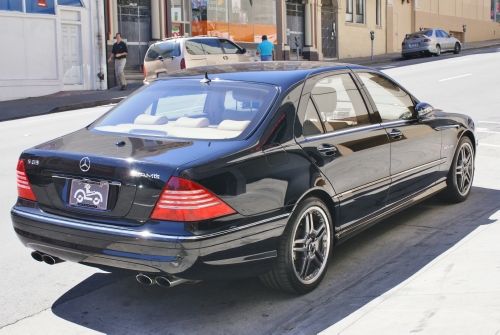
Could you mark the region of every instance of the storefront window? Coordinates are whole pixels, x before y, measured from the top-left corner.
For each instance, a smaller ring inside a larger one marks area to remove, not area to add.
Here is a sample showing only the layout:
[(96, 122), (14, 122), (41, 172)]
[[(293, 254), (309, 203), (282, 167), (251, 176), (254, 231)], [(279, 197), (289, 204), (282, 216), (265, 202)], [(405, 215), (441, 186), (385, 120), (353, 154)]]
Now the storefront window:
[(500, 22), (500, 0), (491, 0), (491, 17), (492, 21), (496, 22)]
[(23, 12), (23, 8), (22, 4), (23, 0), (2, 0), (4, 1), (0, 1), (0, 10), (15, 11)]
[(174, 23), (175, 22), (183, 21), (182, 14), (182, 0), (172, 0), (171, 3), (172, 3), (171, 14), (171, 19)]
[(267, 0), (191, 0), (192, 26), (192, 36), (205, 35), (214, 36), (226, 38), (238, 42), (260, 42), (262, 35), (267, 35), (269, 40), (274, 43), (276, 42), (276, 2)]

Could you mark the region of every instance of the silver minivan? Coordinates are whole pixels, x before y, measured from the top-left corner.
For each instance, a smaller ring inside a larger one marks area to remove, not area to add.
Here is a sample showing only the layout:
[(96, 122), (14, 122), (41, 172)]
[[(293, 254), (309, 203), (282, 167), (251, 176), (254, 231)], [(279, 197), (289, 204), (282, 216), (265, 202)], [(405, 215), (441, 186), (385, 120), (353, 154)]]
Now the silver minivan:
[(228, 39), (213, 37), (198, 36), (194, 37), (183, 37), (169, 38), (153, 44), (149, 48), (145, 55), (143, 69), (145, 83), (162, 76), (169, 72), (176, 71), (182, 69), (205, 65), (211, 65), (254, 61), (254, 56), (249, 53), (244, 49)]

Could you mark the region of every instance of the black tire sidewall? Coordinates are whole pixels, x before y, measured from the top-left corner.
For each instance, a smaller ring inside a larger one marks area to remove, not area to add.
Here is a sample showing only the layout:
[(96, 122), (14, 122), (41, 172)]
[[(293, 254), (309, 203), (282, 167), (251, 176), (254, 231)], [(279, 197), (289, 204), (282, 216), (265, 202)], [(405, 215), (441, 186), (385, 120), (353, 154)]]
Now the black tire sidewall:
[(473, 158), (472, 156), (473, 164), (473, 168), (471, 184), (473, 180), (475, 172), (475, 156), (474, 147), (470, 139), (466, 135), (460, 140), (454, 155), (452, 163), (448, 174), (447, 181), (447, 197), (449, 201), (458, 203), (466, 200), (470, 193), (472, 188), (472, 184), (469, 188), (468, 192), (464, 195), (461, 194), (458, 189), (456, 174), (456, 170), (459, 153), (464, 143), (468, 143), (472, 149)]
[[(285, 238), (284, 249), (284, 255), (285, 269), (288, 279), (294, 290), (298, 293), (306, 293), (311, 291), (318, 286), (326, 274), (328, 267), (328, 262), (330, 261), (333, 247), (334, 235), (332, 220), (329, 210), (321, 199), (314, 197), (310, 197), (305, 199), (299, 204), (290, 218), (289, 222), (284, 234), (283, 238)], [(320, 207), (325, 213), (327, 217), (330, 230), (330, 244), (325, 266), (322, 273), (318, 276), (314, 282), (310, 284), (304, 284), (297, 278), (293, 264), (293, 256), (291, 250), (294, 237), (295, 226), (299, 224), (299, 220), (307, 209), (314, 206)]]

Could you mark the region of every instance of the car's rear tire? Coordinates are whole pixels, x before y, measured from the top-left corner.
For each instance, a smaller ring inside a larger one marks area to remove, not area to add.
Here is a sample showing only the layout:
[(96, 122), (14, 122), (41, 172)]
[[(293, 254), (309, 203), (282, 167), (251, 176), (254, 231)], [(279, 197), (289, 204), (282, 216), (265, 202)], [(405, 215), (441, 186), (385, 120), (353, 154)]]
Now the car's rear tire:
[(291, 293), (303, 294), (311, 291), (319, 285), (326, 273), (331, 253), (333, 236), (332, 220), (328, 209), (322, 201), (315, 197), (308, 197), (297, 206), (289, 220), (281, 239), (278, 251), (277, 261), (273, 269), (258, 278), (266, 287)]
[(436, 53), (435, 51), (434, 56), (440, 56), (441, 52), (441, 48), (440, 45), (436, 45)]
[(455, 45), (453, 53), (455, 54), (459, 54), (461, 50), (461, 47), (459, 43), (457, 42)]
[(474, 151), (472, 141), (465, 135), (459, 142), (446, 180), (447, 186), (445, 190), (440, 193), (439, 197), (446, 202), (455, 203), (459, 203), (465, 201), (469, 195), (471, 190), (474, 174)]

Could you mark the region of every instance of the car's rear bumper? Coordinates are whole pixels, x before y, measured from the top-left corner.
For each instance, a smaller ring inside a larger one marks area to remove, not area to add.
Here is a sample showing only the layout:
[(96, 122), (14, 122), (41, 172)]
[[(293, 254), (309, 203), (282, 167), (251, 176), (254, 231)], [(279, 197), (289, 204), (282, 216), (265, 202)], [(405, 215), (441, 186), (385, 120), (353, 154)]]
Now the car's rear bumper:
[(430, 46), (421, 46), (423, 47), (411, 48), (406, 48), (402, 49), (402, 56), (421, 55), (419, 54), (428, 53), (434, 53), (436, 52), (435, 48), (433, 48)]
[(154, 227), (121, 227), (91, 223), (81, 220), (77, 220), (54, 215), (44, 212), (36, 206), (28, 207), (16, 205), (11, 211), (12, 222), (17, 236), (26, 247), (70, 261), (103, 268), (116, 268), (149, 273), (167, 273), (181, 278), (196, 280), (243, 277), (261, 274), (271, 268), (276, 258), (276, 251), (289, 214), (282, 212), (269, 215), (246, 224), (207, 234), (197, 235), (169, 235), (155, 232)]

